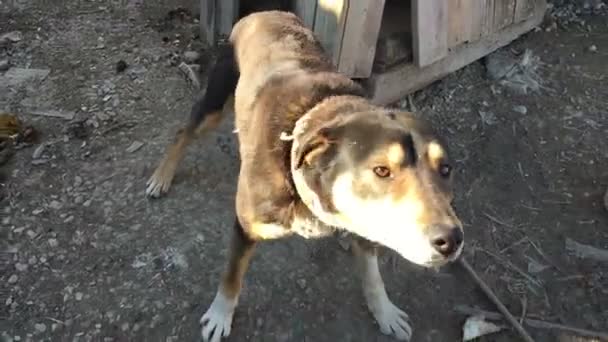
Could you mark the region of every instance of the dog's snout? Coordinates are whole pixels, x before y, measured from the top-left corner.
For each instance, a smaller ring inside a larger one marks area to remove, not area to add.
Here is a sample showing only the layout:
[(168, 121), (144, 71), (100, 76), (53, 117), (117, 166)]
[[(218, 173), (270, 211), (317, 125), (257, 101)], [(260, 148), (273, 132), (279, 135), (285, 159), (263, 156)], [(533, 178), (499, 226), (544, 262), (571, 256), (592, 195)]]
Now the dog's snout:
[(442, 255), (448, 257), (454, 254), (459, 248), (463, 242), (463, 232), (460, 227), (436, 226), (433, 229), (433, 234), (431, 234), (431, 243), (434, 249)]

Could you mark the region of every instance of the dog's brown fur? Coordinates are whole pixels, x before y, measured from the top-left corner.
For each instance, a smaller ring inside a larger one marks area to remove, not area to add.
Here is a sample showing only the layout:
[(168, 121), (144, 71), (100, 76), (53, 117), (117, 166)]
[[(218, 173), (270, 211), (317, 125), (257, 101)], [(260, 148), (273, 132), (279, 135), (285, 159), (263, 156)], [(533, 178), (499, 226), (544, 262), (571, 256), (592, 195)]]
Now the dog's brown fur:
[[(314, 36), (295, 15), (286, 12), (271, 11), (252, 14), (242, 19), (234, 26), (230, 39), (240, 74), (234, 95), (235, 121), (238, 137), (241, 163), (236, 198), (236, 220), (229, 260), (213, 305), (203, 318), (205, 339), (229, 334), (232, 313), (240, 292), (242, 280), (257, 242), (296, 233), (302, 234), (302, 223), (324, 230), (331, 230), (303, 198), (318, 197), (321, 210), (354, 227), (350, 231), (356, 235), (355, 247), (363, 266), (364, 286), (384, 289), (375, 264), (376, 244), (367, 240), (375, 236), (352, 222), (357, 219), (342, 209), (350, 204), (348, 196), (357, 197), (357, 206), (381, 200), (416, 204), (416, 217), (410, 219), (426, 237), (437, 226), (452, 228), (461, 226), (450, 204), (452, 196), (448, 151), (444, 144), (438, 139), (428, 124), (409, 113), (399, 113), (372, 105), (364, 96), (364, 90), (356, 83), (337, 72)], [(155, 196), (167, 191), (179, 162), (198, 131), (208, 131), (218, 125), (222, 115), (218, 103), (209, 104), (209, 89), (215, 84), (208, 84), (206, 104), (194, 111), (190, 122), (179, 134), (150, 180), (148, 194)], [(303, 135), (297, 137), (299, 145), (292, 158), (292, 141), (280, 139), (283, 134), (292, 132), (297, 121), (305, 115), (309, 120)], [(397, 325), (388, 325), (399, 338), (408, 338), (408, 325), (397, 319), (404, 313), (395, 308)], [(336, 183), (346, 174), (354, 177), (345, 194), (332, 193)], [(292, 163), (301, 170), (308, 190), (298, 190), (292, 175)], [(385, 165), (391, 173), (391, 182), (374, 178), (375, 165)], [(374, 304), (372, 297), (367, 302), (379, 322), (383, 319)], [(231, 303), (221, 317), (215, 311), (222, 311), (226, 302)], [(433, 261), (442, 262), (449, 256), (445, 256)], [(383, 237), (375, 242), (384, 243)]]

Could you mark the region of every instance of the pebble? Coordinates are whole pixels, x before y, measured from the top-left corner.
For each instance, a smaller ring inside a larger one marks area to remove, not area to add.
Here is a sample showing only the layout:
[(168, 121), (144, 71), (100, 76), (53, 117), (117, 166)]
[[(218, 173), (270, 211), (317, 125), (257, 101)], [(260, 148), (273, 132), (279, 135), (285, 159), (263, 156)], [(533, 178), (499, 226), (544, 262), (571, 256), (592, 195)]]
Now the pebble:
[(81, 301), (83, 297), (83, 293), (79, 292), (78, 291), (75, 295), (75, 299), (78, 301)]
[(18, 276), (15, 274), (14, 274), (9, 277), (8, 282), (9, 284), (13, 284), (17, 282), (18, 280)]
[(10, 68), (10, 64), (8, 60), (6, 59), (2, 59), (4, 60), (0, 60), (0, 72), (8, 70)]
[(198, 52), (194, 51), (186, 51), (183, 56), (185, 62), (191, 64), (191, 63), (195, 63), (200, 57), (200, 55)]
[(54, 248), (58, 247), (59, 243), (58, 243), (57, 239), (52, 238), (48, 240), (48, 243), (50, 247)]
[(62, 204), (58, 201), (54, 200), (50, 202), (49, 206), (51, 209), (58, 210), (62, 208)]
[(45, 324), (41, 323), (37, 323), (36, 325), (35, 323), (35, 330), (40, 333), (44, 333), (45, 332), (47, 328)]
[(41, 144), (35, 149), (32, 155), (32, 159), (39, 159), (42, 155), (46, 146), (45, 144)]
[(522, 105), (516, 105), (518, 106), (514, 106), (513, 109), (516, 112), (522, 114), (526, 114), (527, 112), (527, 107), (526, 107)]
[(593, 45), (589, 46), (588, 50), (591, 52), (597, 52), (597, 50), (598, 50), (596, 45)]
[(16, 263), (15, 265), (15, 269), (20, 272), (23, 272), (27, 270), (28, 266), (27, 264), (20, 263)]

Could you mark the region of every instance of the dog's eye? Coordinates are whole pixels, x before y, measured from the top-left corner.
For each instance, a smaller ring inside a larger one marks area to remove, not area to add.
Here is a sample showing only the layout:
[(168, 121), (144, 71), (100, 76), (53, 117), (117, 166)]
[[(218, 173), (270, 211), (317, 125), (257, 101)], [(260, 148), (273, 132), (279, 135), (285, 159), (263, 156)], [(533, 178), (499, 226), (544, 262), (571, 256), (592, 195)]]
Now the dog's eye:
[(373, 168), (373, 170), (376, 175), (381, 178), (386, 178), (390, 176), (391, 174), (391, 173), (390, 169), (384, 166), (378, 166)]
[(452, 169), (452, 168), (450, 165), (446, 164), (441, 164), (439, 168), (439, 173), (442, 177), (447, 178), (451, 175)]

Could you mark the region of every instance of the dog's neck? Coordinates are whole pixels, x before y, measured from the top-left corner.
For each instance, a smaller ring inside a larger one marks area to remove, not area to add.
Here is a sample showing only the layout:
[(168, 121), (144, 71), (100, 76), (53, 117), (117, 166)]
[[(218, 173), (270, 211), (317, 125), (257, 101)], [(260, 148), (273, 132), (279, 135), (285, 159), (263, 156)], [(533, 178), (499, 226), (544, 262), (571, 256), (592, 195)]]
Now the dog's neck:
[[(313, 127), (320, 122), (327, 122), (339, 115), (347, 115), (355, 109), (353, 106), (361, 108), (368, 108), (371, 106), (365, 98), (348, 95), (343, 96), (336, 96), (326, 99), (315, 106), (296, 121), (291, 135), (282, 134), (282, 139), (292, 140), (290, 163), (291, 176), (298, 195), (303, 203), (311, 212), (315, 216), (326, 225), (339, 228), (346, 228), (350, 225), (347, 219), (338, 213), (329, 211), (322, 205), (322, 200), (319, 196), (308, 184), (303, 174), (303, 168), (296, 168), (296, 152), (304, 137), (317, 127)], [(342, 102), (349, 105), (349, 109), (339, 105), (333, 105), (337, 102)], [(348, 96), (350, 101), (343, 101)]]

